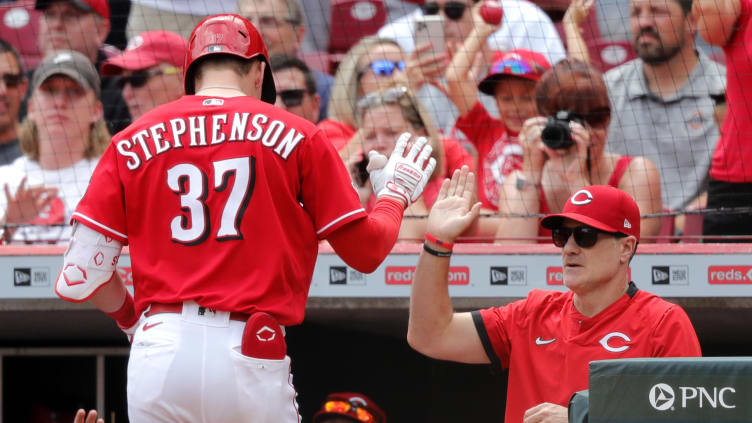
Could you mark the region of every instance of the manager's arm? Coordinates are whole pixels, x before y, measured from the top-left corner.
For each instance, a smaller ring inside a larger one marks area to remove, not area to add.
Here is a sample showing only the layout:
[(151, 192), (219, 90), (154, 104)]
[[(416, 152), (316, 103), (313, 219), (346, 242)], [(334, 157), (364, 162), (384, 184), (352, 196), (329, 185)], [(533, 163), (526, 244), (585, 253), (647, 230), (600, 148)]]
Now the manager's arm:
[[(409, 322), (407, 340), (414, 349), (432, 358), (469, 363), (490, 363), (483, 347), (470, 313), (454, 313), (449, 295), (447, 280), (450, 258), (442, 256), (451, 250), (435, 242), (427, 242), (426, 246), (430, 249), (434, 250), (434, 254), (424, 251), (420, 255), (414, 278), (410, 302)], [(438, 198), (429, 215), (427, 225), (428, 233), (445, 243), (452, 243), (478, 216), (480, 209), (480, 203), (471, 204), (474, 190), (474, 176), (465, 165), (461, 170), (455, 171), (451, 180), (444, 180)]]

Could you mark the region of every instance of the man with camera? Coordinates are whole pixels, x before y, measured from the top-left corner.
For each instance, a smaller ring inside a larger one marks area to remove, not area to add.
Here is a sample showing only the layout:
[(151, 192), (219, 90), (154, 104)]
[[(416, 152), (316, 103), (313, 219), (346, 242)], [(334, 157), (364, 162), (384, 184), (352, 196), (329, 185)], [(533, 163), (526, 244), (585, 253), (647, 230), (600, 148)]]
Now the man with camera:
[(568, 419), (566, 406), (573, 393), (588, 388), (588, 363), (593, 360), (647, 357), (697, 357), (702, 353), (692, 324), (681, 307), (640, 289), (629, 278), (629, 264), (640, 239), (640, 211), (634, 200), (622, 190), (608, 186), (585, 186), (570, 197), (560, 214), (546, 216), (540, 224), (553, 232), (550, 240), (561, 249), (565, 291), (532, 290), (526, 298), (503, 306), (469, 312), (453, 312), (447, 283), (453, 242), (477, 217), (481, 203), (472, 204), (473, 176), (464, 168), (443, 184), (439, 197), (428, 217), (426, 240), (416, 268), (411, 297), (407, 341), (414, 349), (432, 358), (467, 363), (490, 364), (495, 368), (509, 368), (505, 421), (529, 423), (566, 423)]
[[(611, 114), (609, 98), (601, 75), (598, 71), (581, 61), (565, 59), (546, 72), (536, 86), (536, 104), (541, 115), (525, 121), (518, 137), (523, 150), (523, 167), (505, 179), (500, 193), (499, 210), (502, 220), (496, 235), (500, 242), (533, 242), (550, 240), (550, 232), (538, 225), (537, 215), (560, 212), (571, 195), (587, 185), (608, 185), (621, 189), (634, 198), (644, 214), (661, 211), (660, 178), (654, 165), (646, 158), (615, 155), (604, 151)], [(642, 219), (642, 236), (656, 235), (660, 228), (660, 219)]]
[[(697, 17), (692, 11), (692, 0), (629, 0), (629, 22), (637, 58), (606, 72), (605, 79), (612, 105), (614, 118), (610, 124), (607, 145), (609, 152), (630, 155), (642, 155), (655, 163), (661, 174), (664, 207), (671, 210), (703, 208), (706, 203), (704, 199), (711, 159), (719, 136), (719, 130), (714, 118), (714, 98), (726, 92), (726, 68), (697, 49), (694, 39), (697, 28)], [(585, 6), (581, 2), (573, 2), (564, 20), (570, 55), (587, 61), (589, 57), (582, 38), (579, 26), (587, 15), (592, 4)]]

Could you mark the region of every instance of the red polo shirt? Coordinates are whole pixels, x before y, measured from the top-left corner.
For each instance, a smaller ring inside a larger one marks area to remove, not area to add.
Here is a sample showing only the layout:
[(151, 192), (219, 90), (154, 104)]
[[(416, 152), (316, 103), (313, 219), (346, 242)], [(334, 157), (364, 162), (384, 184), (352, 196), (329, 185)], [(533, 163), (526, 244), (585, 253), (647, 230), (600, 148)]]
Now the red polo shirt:
[(701, 356), (699, 342), (690, 321), (682, 308), (645, 291), (638, 290), (631, 282), (628, 291), (617, 301), (595, 316), (588, 318), (578, 312), (573, 303), (573, 292), (532, 290), (527, 298), (505, 306), (472, 312), (473, 318), (480, 337), (491, 362), (509, 369), (505, 422), (521, 423), (526, 410), (544, 402), (567, 406), (572, 393), (588, 388), (588, 363), (594, 360), (649, 357), (690, 357)]

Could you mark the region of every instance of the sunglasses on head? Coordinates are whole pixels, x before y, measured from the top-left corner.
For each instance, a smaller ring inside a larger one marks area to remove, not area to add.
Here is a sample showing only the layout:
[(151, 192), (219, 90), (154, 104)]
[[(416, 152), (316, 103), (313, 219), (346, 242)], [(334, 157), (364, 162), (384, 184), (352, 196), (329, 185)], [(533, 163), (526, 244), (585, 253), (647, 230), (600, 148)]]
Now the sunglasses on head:
[(392, 75), (395, 71), (397, 69), (403, 72), (406, 66), (405, 61), (394, 61), (382, 59), (380, 60), (376, 60), (370, 63), (365, 67), (359, 71), (358, 78), (370, 70), (378, 77), (387, 77)]
[(353, 401), (335, 400), (329, 400), (324, 405), (324, 411), (331, 413), (340, 413), (355, 418), (359, 421), (367, 423), (376, 423), (376, 419), (373, 414)]
[(24, 76), (22, 73), (14, 74), (5, 73), (1, 75), (2, 80), (6, 87), (11, 88), (17, 87), (22, 83)]
[(145, 85), (151, 77), (162, 75), (176, 74), (180, 72), (180, 69), (175, 67), (170, 67), (166, 68), (144, 71), (138, 71), (126, 76), (121, 76), (117, 83), (121, 89), (129, 84), (134, 88), (139, 88)]
[[(456, 21), (461, 19), (468, 5), (464, 3), (460, 2), (450, 1), (445, 4), (443, 8), (444, 14), (451, 20)], [(424, 15), (435, 15), (439, 13), (442, 8), (435, 2), (431, 2), (429, 3), (425, 3), (422, 7)]]
[(298, 106), (302, 104), (305, 95), (307, 91), (303, 89), (289, 89), (287, 90), (277, 91), (277, 95), (281, 100), (285, 107), (289, 108)]
[(618, 237), (626, 237), (627, 235), (620, 233), (607, 232), (588, 226), (580, 226), (572, 228), (562, 226), (552, 230), (552, 241), (557, 247), (562, 248), (566, 245), (571, 235), (574, 235), (575, 242), (579, 247), (586, 248), (594, 247), (598, 240), (598, 234), (602, 233)]
[(535, 73), (535, 71), (528, 62), (522, 60), (514, 59), (510, 59), (495, 63), (490, 73), (500, 73), (518, 75), (529, 75)]
[[(409, 93), (407, 87), (402, 86), (398, 86), (379, 92), (374, 92), (361, 97), (357, 102), (356, 106), (361, 111), (385, 104), (392, 104), (398, 102)], [(410, 99), (411, 103), (412, 99)]]

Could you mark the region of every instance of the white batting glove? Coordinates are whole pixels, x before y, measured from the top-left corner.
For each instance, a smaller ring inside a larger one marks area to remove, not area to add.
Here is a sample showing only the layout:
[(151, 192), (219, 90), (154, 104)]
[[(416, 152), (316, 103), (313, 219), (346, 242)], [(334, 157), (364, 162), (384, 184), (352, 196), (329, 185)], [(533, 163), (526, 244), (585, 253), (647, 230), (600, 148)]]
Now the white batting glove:
[[(418, 137), (406, 157), (402, 157), (411, 134), (406, 132), (399, 136), (392, 154), (387, 161), (385, 156), (374, 151), (369, 152), (369, 164), (367, 168), (373, 189), (378, 198), (385, 195), (404, 200), (408, 206), (420, 197), (436, 165), (435, 159), (430, 157), (432, 149), (425, 137)], [(428, 159), (428, 166), (423, 167)]]

